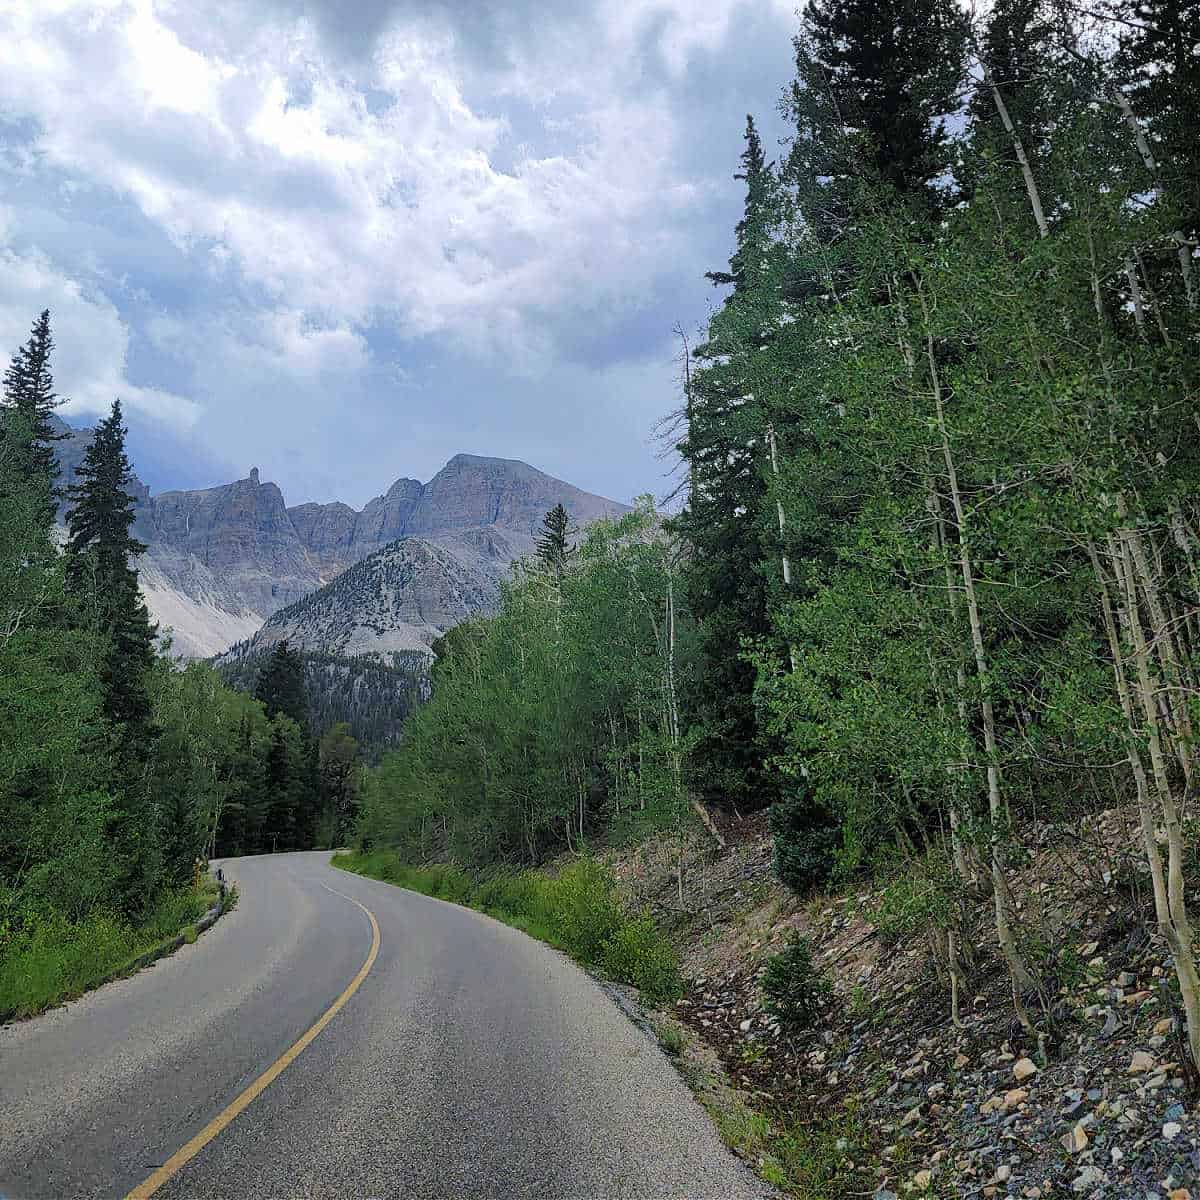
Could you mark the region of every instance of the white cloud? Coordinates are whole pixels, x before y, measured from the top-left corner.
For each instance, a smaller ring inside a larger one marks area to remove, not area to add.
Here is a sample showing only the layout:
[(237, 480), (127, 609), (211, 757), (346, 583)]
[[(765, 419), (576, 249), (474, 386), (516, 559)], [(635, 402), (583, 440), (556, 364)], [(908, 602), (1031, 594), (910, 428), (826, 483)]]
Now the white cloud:
[(575, 124), (579, 141), (570, 156), (520, 157), (508, 173), (492, 166), (506, 121), (474, 112), (465, 101), (451, 40), (432, 36), (427, 25), (394, 29), (381, 40), (367, 75), (351, 80), (324, 52), (311, 26), (295, 20), (281, 37), (250, 39), (242, 51), (192, 48), (176, 25), (188, 12), (148, 1), (17, 6), (0, 19), (0, 107), (39, 122), (38, 148), (50, 164), (128, 195), (182, 247), (210, 257), (214, 271), (229, 261), (280, 305), (320, 315), (332, 323), (364, 323), (383, 311), (409, 336), (445, 331), (474, 346), (536, 355), (545, 350), (545, 334), (529, 326), (529, 310), (575, 305), (585, 291), (588, 305), (648, 283), (679, 250), (679, 236), (663, 213), (684, 212), (696, 201), (695, 189), (675, 185), (668, 174), (676, 125), (668, 105), (652, 95), (634, 103), (593, 95)]
[(13, 350), (27, 340), (33, 320), (42, 309), (50, 308), (56, 348), (53, 365), (57, 393), (70, 400), (66, 412), (103, 413), (119, 397), (128, 410), (143, 412), (182, 430), (194, 425), (202, 410), (193, 401), (165, 390), (130, 383), (126, 371), (130, 332), (110, 301), (102, 294), (87, 291), (81, 284), (60, 273), (46, 258), (36, 253), (19, 254), (0, 246), (0, 352), (6, 361)]

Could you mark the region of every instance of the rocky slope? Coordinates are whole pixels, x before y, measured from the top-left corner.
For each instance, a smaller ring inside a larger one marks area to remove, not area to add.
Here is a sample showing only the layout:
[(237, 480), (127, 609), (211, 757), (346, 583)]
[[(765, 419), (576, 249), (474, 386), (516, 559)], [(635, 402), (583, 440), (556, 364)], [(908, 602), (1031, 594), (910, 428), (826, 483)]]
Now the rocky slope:
[[(1119, 808), (1068, 823), (1038, 826), (1026, 841), (1027, 864), (1011, 877), (1018, 911), (1039, 933), (1040, 968), (1052, 1003), (1041, 1048), (1018, 1025), (994, 938), (987, 935), (990, 899), (980, 894), (967, 915), (980, 932), (974, 963), (965, 965), (958, 1023), (952, 1020), (949, 984), (919, 923), (896, 922), (895, 899), (904, 886), (863, 881), (841, 893), (800, 901), (775, 880), (766, 814), (724, 823), (725, 849), (697, 830), (683, 851), (685, 905), (675, 895), (680, 843), (669, 836), (610, 854), (610, 861), (635, 907), (648, 906), (679, 947), (687, 994), (654, 1021), (733, 1147), (786, 1195), (802, 1197), (864, 1196), (879, 1200), (931, 1197), (1123, 1200), (1198, 1200), (1200, 1196), (1200, 1121), (1181, 1034), (1181, 1016), (1167, 949), (1157, 937), (1133, 811)], [(763, 1005), (762, 980), (767, 960), (797, 933), (810, 943), (819, 1013), (808, 1028), (788, 1029)], [(1187, 879), (1191, 899), (1200, 878)]]
[[(623, 505), (583, 492), (518, 461), (457, 454), (428, 484), (403, 477), (359, 511), (339, 502), (288, 507), (277, 485), (261, 481), (256, 468), (244, 479), (207, 489), (152, 494), (139, 480), (132, 485), (137, 505), (136, 535), (149, 547), (138, 567), (151, 614), (171, 636), (174, 652), (184, 657), (210, 657), (253, 635), (267, 618), (326, 585), (355, 564), (399, 539), (422, 538), (408, 552), (407, 574), (393, 574), (387, 605), (397, 625), (392, 636), (362, 632), (381, 626), (381, 609), (359, 623), (362, 628), (343, 639), (349, 647), (372, 644), (373, 649), (424, 649), (438, 630), (495, 597), (498, 580), (515, 559), (532, 549), (534, 532), (548, 509), (561, 502), (577, 525), (625, 510)], [(59, 424), (66, 436), (56, 447), (65, 480), (73, 477), (91, 433)], [(338, 621), (353, 624), (357, 618), (348, 613)], [(332, 634), (321, 632), (321, 650)], [(411, 586), (412, 598), (399, 594)]]
[[(492, 528), (444, 536), (440, 541), (413, 537), (400, 539), (356, 563), (319, 590), (275, 612), (252, 638), (231, 648), (220, 661), (258, 655), (282, 639), (303, 649), (341, 656), (375, 654), (387, 660), (394, 652), (413, 651), (427, 653), (432, 642), (449, 628), (476, 613), (492, 611), (498, 601), (500, 581), (514, 559), (528, 551), (528, 539)], [(480, 552), (480, 541), (492, 552)]]

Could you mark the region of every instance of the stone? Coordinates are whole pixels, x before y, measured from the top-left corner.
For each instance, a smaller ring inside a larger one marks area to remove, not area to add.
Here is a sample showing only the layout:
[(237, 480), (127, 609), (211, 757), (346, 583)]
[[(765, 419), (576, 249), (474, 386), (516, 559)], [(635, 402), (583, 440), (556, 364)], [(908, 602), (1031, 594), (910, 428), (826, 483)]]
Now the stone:
[(1133, 1053), (1127, 1072), (1129, 1074), (1140, 1074), (1152, 1071), (1156, 1064), (1156, 1058), (1148, 1052), (1139, 1050)]
[(1003, 1106), (1005, 1110), (1010, 1111), (1017, 1107), (1028, 1098), (1029, 1093), (1027, 1089), (1019, 1088), (1006, 1092), (1003, 1101)]
[(1014, 1065), (1012, 1069), (1013, 1076), (1018, 1082), (1022, 1082), (1038, 1073), (1038, 1068), (1031, 1059), (1026, 1057), (1018, 1060)]
[(1094, 1165), (1084, 1166), (1080, 1174), (1072, 1181), (1072, 1190), (1078, 1193), (1084, 1193), (1107, 1182), (1107, 1177), (1104, 1172)]
[(1078, 1153), (1086, 1149), (1089, 1143), (1089, 1137), (1082, 1122), (1077, 1122), (1070, 1131), (1062, 1136), (1061, 1143), (1068, 1153)]
[(1182, 1127), (1178, 1122), (1172, 1121), (1167, 1121), (1162, 1128), (1162, 1135), (1165, 1140), (1172, 1141), (1182, 1132)]
[(913, 1186), (918, 1189), (925, 1189), (929, 1187), (932, 1181), (932, 1171), (928, 1169), (923, 1169), (914, 1175), (912, 1181)]

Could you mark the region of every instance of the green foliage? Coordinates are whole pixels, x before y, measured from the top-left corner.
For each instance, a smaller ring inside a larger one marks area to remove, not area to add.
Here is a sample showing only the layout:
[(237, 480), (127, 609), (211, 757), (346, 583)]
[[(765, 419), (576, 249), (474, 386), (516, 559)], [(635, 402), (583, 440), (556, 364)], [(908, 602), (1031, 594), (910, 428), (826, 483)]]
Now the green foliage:
[(411, 861), (440, 855), (476, 869), (502, 863), (535, 864), (562, 849), (574, 849), (612, 828), (681, 829), (686, 818), (685, 771), (690, 742), (681, 720), (679, 694), (691, 669), (691, 624), (674, 608), (678, 574), (672, 544), (662, 535), (655, 511), (646, 503), (622, 519), (593, 523), (559, 577), (535, 567), (505, 587), (499, 613), (459, 625), (438, 642), (431, 700), (414, 714), (406, 727), (404, 744), (364, 778), (356, 834), (360, 847), (393, 846)]
[(0, 428), (0, 435), (7, 441), (2, 451), (22, 486), (2, 494), (6, 503), (16, 499), (30, 506), (30, 513), (37, 527), (47, 531), (52, 523), (60, 492), (56, 484), (56, 471), (53, 442), (60, 440), (51, 423), (52, 413), (64, 402), (55, 394), (50, 362), (53, 347), (49, 310), (44, 310), (34, 323), (30, 338), (13, 356), (3, 378), (3, 396), (0, 409), (9, 420)]
[[(289, 845), (311, 844), (325, 811), (349, 821), (350, 770), (340, 771), (324, 809), (316, 785), (316, 752), (286, 715), (269, 722), (258, 702), (230, 690), (210, 667), (194, 663), (183, 669), (159, 654), (138, 584), (136, 557), (144, 548), (132, 535), (133, 503), (120, 404), (98, 426), (69, 490), (68, 545), (61, 550), (50, 528), (56, 494), (49, 316), (44, 313), (5, 375), (5, 398), (0, 410), (0, 745), (0, 1011), (33, 1011), (83, 989), (161, 936), (174, 935), (203, 911), (190, 886), (198, 863), (214, 850), (258, 848), (282, 829)], [(339, 741), (331, 756), (342, 760), (346, 746)]]
[[(751, 121), (742, 158), (745, 202), (729, 270), (710, 277), (730, 289), (685, 372), (678, 449), (688, 469), (687, 505), (672, 525), (690, 545), (683, 576), (697, 631), (699, 668), (684, 698), (697, 743), (698, 791), (745, 806), (771, 801), (778, 873), (800, 892), (828, 878), (926, 856), (994, 852), (1000, 870), (1013, 868), (1022, 821), (1074, 817), (1136, 794), (1153, 735), (1172, 743), (1151, 786), (1180, 794), (1193, 770), (1195, 671), (1200, 453), (1193, 403), (1200, 371), (1200, 274), (1194, 254), (1196, 140), (1188, 123), (1195, 106), (1194, 0), (1149, 0), (1133, 23), (1101, 4), (1096, 25), (1038, 0), (999, 0), (972, 32), (962, 7), (947, 0), (815, 0), (801, 12), (794, 79), (783, 100), (794, 127), (780, 166), (767, 163)], [(924, 875), (919, 889), (896, 884), (878, 918), (888, 927), (948, 922), (947, 890)], [(1172, 710), (1164, 724), (1138, 697), (1137, 625), (1147, 636), (1147, 688)]]
[(818, 1021), (824, 1001), (829, 991), (828, 983), (813, 963), (809, 943), (802, 935), (794, 931), (786, 947), (768, 959), (761, 983), (766, 1008), (789, 1033), (811, 1032)]
[(272, 649), (260, 667), (254, 696), (261, 703), (268, 718), (272, 719), (281, 713), (303, 729), (309, 725), (309, 708), (305, 689), (303, 668), (299, 654), (291, 649), (287, 639), (281, 639)]
[(833, 868), (839, 833), (829, 816), (816, 808), (811, 801), (809, 789), (801, 786), (789, 791), (772, 805), (769, 814), (770, 827), (774, 838), (776, 873), (783, 882), (799, 894), (807, 893), (827, 880)]
[(936, 854), (917, 861), (908, 861), (880, 891), (866, 913), (867, 918), (885, 944), (893, 944), (929, 929), (945, 929), (953, 923), (956, 911), (954, 902), (961, 889), (961, 882), (955, 879), (951, 866), (942, 855)]
[(543, 520), (543, 528), (538, 536), (536, 546), (536, 556), (542, 567), (556, 580), (560, 579), (566, 570), (572, 551), (569, 541), (569, 516), (561, 503), (547, 513)]
[(335, 855), (333, 865), (442, 899), (479, 909), (565, 951), (578, 961), (608, 977), (635, 986), (655, 1003), (677, 998), (680, 986), (676, 954), (647, 913), (629, 914), (620, 903), (613, 874), (591, 857), (578, 858), (553, 877), (536, 871), (498, 871), (476, 876), (449, 864), (414, 866), (405, 863), (393, 850), (378, 850)]
[(210, 894), (203, 889), (185, 888), (163, 892), (136, 924), (109, 909), (94, 909), (75, 922), (53, 909), (19, 932), (6, 932), (0, 925), (0, 1018), (29, 1016), (76, 996), (123, 968), (142, 953), (183, 932), (188, 941), (195, 941), (195, 921), (209, 908)]

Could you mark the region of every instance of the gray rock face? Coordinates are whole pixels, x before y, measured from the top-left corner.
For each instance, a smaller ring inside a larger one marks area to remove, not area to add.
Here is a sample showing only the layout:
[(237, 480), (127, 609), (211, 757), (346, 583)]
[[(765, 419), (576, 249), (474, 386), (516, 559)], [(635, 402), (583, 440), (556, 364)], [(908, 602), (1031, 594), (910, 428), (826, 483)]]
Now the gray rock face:
[(288, 509), (300, 539), (327, 579), (377, 550), (403, 537), (438, 538), (442, 535), (494, 527), (532, 537), (539, 528), (546, 512), (561, 502), (577, 525), (625, 511), (626, 507), (582, 491), (518, 461), (459, 454), (453, 458), (427, 485), (406, 477), (396, 481), (385, 495), (369, 501), (360, 514), (343, 504), (307, 504)]
[[(213, 656), (246, 637), (271, 616), (321, 589), (358, 563), (403, 539), (404, 550), (381, 560), (354, 585), (333, 594), (340, 616), (322, 632), (296, 639), (318, 650), (338, 641), (328, 630), (338, 625), (359, 630), (342, 638), (344, 653), (359, 653), (373, 639), (377, 649), (426, 649), (433, 638), (466, 615), (495, 603), (500, 580), (515, 560), (530, 553), (544, 513), (561, 502), (577, 526), (626, 511), (626, 506), (580, 491), (521, 462), (464, 455), (456, 455), (428, 484), (402, 477), (360, 512), (341, 502), (287, 507), (277, 485), (261, 482), (257, 468), (247, 478), (209, 489), (164, 492), (154, 497), (138, 479), (130, 487), (137, 501), (135, 533), (149, 547), (139, 566), (148, 607), (163, 628), (172, 632), (174, 653), (187, 657)], [(56, 445), (63, 479), (71, 481), (92, 433), (60, 424), (67, 437)], [(377, 585), (386, 589), (386, 602), (370, 590)]]
[(354, 561), (355, 530), (360, 514), (348, 505), (339, 502), (325, 504), (309, 503), (293, 507), (287, 510), (298, 538), (306, 550), (311, 561), (317, 564), (324, 579), (331, 577), (347, 563)]
[(480, 556), (470, 538), (460, 546), (452, 534), (445, 542), (418, 538), (399, 539), (350, 567), (325, 587), (274, 613), (248, 643), (235, 647), (233, 657), (254, 656), (283, 639), (304, 649), (342, 656), (374, 654), (386, 659), (393, 651), (428, 651), (433, 641), (450, 627), (475, 614), (493, 611), (498, 603), (500, 580), (513, 558)]
[(254, 477), (214, 488), (195, 491), (164, 492), (149, 502), (149, 546), (168, 548), (192, 556), (217, 577), (228, 581), (245, 607), (264, 614), (286, 605), (320, 586), (322, 578), (300, 537), (275, 483), (261, 483)]
[(404, 532), (409, 536), (430, 536), (461, 529), (496, 526), (534, 535), (547, 511), (561, 502), (577, 526), (625, 511), (625, 507), (584, 492), (518, 461), (458, 454), (425, 487)]

